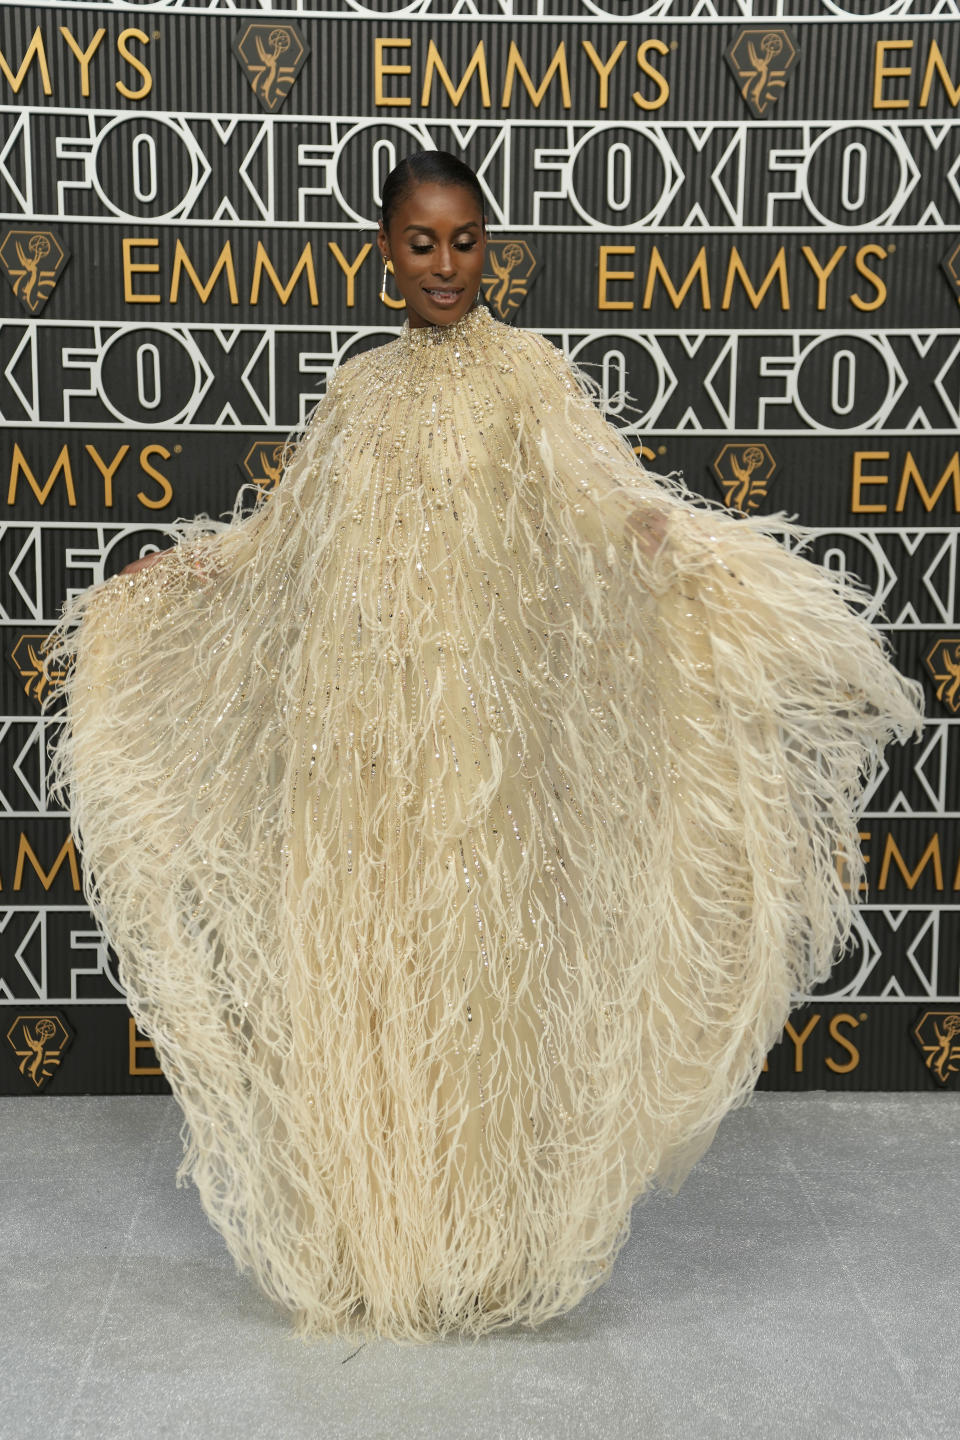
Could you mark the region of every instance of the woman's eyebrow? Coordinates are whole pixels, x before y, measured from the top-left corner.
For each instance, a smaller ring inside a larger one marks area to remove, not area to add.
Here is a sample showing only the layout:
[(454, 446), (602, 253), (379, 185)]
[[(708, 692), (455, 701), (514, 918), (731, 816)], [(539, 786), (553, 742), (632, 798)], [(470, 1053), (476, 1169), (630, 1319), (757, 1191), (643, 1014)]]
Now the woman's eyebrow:
[[(411, 230), (432, 235), (436, 235), (437, 232), (431, 227), (424, 225), (410, 224), (404, 228), (404, 233)], [(455, 230), (464, 230), (472, 228), (479, 228), (479, 222), (474, 220), (455, 227)]]

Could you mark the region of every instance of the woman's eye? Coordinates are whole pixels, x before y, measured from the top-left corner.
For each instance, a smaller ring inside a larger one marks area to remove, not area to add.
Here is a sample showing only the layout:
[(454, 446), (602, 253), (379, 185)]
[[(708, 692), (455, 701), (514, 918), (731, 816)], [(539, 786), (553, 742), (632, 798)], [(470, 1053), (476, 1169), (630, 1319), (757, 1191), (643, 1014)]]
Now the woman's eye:
[[(422, 243), (411, 243), (410, 248), (413, 253), (420, 254), (428, 253), (432, 248), (431, 242), (424, 242)], [(463, 251), (467, 251), (475, 248), (477, 243), (475, 239), (469, 239), (459, 242), (455, 242), (454, 248)]]

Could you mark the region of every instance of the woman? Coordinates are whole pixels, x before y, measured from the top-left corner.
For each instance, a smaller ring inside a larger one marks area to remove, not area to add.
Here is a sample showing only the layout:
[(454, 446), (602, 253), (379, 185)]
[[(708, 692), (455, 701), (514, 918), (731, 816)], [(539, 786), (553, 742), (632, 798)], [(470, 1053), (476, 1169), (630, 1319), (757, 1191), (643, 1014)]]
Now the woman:
[(895, 671), (852, 583), (791, 551), (804, 532), (783, 517), (735, 518), (668, 479), (654, 479), (594, 405), (580, 375), (542, 336), (503, 325), (477, 304), (486, 244), (482, 194), (474, 174), (448, 154), (415, 154), (385, 184), (378, 244), (408, 308), (400, 338), (342, 364), (292, 452), (276, 490), (249, 515), (176, 522), (176, 543), (70, 600), (50, 641), (48, 666), (64, 667), (67, 722), (56, 750), (56, 782), (69, 786), (89, 905), (116, 950), (134, 1016), (154, 1044), (186, 1120), (182, 1167), (235, 1257), (309, 1334), (345, 1333), (423, 1340), (560, 1314), (601, 1283), (628, 1232), (631, 1203), (656, 1185), (676, 1190), (730, 1108), (746, 1100), (795, 1000), (828, 974), (863, 871), (857, 840), (857, 810), (887, 741), (920, 731), (921, 688)]

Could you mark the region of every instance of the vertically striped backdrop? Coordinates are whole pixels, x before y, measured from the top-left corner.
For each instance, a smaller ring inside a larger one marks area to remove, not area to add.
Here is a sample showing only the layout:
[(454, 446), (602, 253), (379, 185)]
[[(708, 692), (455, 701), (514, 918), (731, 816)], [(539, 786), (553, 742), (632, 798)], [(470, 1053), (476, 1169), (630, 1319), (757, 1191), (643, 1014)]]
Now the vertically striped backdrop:
[(655, 469), (682, 469), (694, 488), (752, 513), (784, 509), (817, 528), (816, 558), (855, 570), (871, 586), (903, 671), (925, 681), (929, 717), (922, 743), (892, 750), (861, 827), (869, 879), (852, 945), (829, 982), (793, 1015), (761, 1086), (932, 1090), (960, 1083), (960, 626), (956, 557), (960, 483), (960, 0), (320, 0), (289, 5), (156, 0), (156, 4), (0, 4), (0, 404), (5, 501), (0, 527), (0, 745), (0, 1090), (4, 1093), (163, 1090), (154, 1055), (131, 1026), (108, 947), (85, 909), (67, 815), (46, 801), (45, 732), (59, 720), (40, 718), (38, 645), (65, 598), (167, 540), (165, 525), (178, 515), (225, 514), (244, 481), (275, 484), (280, 440), (317, 401), (336, 362), (392, 335), (403, 314), (380, 301), (374, 224), (383, 176), (408, 150), (434, 146), (460, 154), (482, 177), (493, 236), (484, 292), (495, 314), (544, 333), (603, 378), (609, 404)]

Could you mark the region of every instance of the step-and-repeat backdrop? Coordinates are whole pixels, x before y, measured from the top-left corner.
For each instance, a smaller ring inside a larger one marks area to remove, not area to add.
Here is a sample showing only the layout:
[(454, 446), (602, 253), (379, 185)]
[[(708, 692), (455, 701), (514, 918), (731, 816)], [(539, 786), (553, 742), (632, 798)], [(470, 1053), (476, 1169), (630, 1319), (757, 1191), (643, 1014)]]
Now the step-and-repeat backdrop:
[(794, 1012), (759, 1084), (775, 1088), (938, 1089), (960, 1083), (960, 622), (956, 562), (960, 480), (960, 0), (300, 0), (299, 4), (161, 0), (116, 6), (63, 3), (0, 5), (0, 389), (4, 510), (0, 523), (0, 1092), (19, 1094), (164, 1090), (166, 1084), (124, 1004), (111, 951), (84, 906), (68, 816), (46, 798), (47, 771), (38, 646), (65, 598), (166, 542), (173, 517), (228, 512), (241, 484), (276, 485), (281, 437), (305, 418), (339, 360), (393, 335), (403, 315), (382, 300), (374, 235), (380, 183), (400, 156), (426, 146), (459, 153), (482, 177), (493, 238), (483, 293), (498, 317), (539, 330), (602, 377), (609, 406), (656, 469), (681, 468), (693, 487), (747, 513), (785, 509), (818, 529), (817, 558), (867, 580), (903, 671), (924, 681), (929, 715), (922, 743), (891, 749), (861, 825), (868, 877), (853, 941), (828, 983)]

